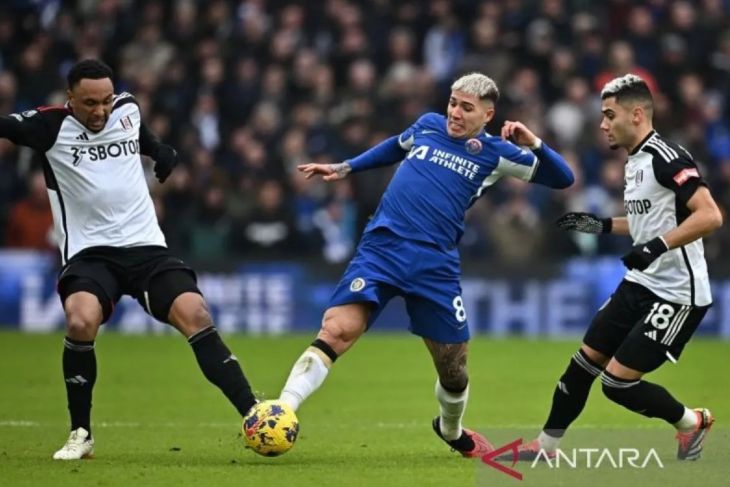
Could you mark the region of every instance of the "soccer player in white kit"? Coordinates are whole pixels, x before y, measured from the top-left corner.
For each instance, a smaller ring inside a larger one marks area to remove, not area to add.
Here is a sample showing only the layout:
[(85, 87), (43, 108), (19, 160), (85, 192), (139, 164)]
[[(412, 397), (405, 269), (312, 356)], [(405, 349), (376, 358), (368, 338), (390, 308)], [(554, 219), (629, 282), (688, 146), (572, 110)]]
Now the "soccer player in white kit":
[[(701, 239), (716, 230), (722, 223), (722, 216), (691, 155), (683, 147), (657, 134), (652, 125), (653, 98), (645, 82), (637, 76), (629, 74), (606, 83), (601, 94), (603, 115), (600, 128), (606, 133), (611, 149), (625, 149), (628, 154), (625, 170), (624, 216), (602, 219), (587, 213), (567, 213), (556, 222), (563, 229), (597, 234), (608, 233), (630, 236), (635, 244), (622, 260), (628, 271), (613, 295), (597, 312), (585, 335), (582, 345), (573, 356), (555, 389), (549, 416), (538, 438), (522, 446), (517, 454), (519, 460), (533, 461), (541, 455), (553, 457), (564, 432), (582, 411), (594, 379), (600, 376), (604, 394), (612, 401), (632, 411), (650, 418), (659, 418), (676, 427), (678, 444), (677, 456), (678, 460), (697, 460), (700, 456), (706, 435), (715, 420), (707, 408), (689, 409), (660, 385), (644, 380), (643, 376), (657, 369), (667, 361), (676, 362), (712, 303), (709, 278)], [(513, 455), (502, 455), (499, 460), (513, 460)]]
[(0, 135), (19, 145), (31, 147), (41, 155), (63, 266), (58, 277), (58, 291), (66, 316), (66, 331), (62, 362), (71, 422), (71, 433), (65, 445), (53, 455), (53, 459), (72, 460), (91, 457), (94, 445), (90, 416), (93, 389), (97, 375), (94, 341), (100, 326), (108, 320), (116, 303), (125, 294), (133, 296), (151, 316), (174, 327), (186, 337), (206, 378), (220, 389), (243, 417), (256, 400), (236, 358), (222, 341), (213, 324), (206, 302), (197, 286), (195, 273), (180, 259), (170, 254), (159, 226), (142, 168), (141, 154), (155, 159), (154, 171), (161, 184), (169, 176), (178, 160), (176, 151), (158, 140), (143, 123), (137, 101), (128, 93), (114, 94), (111, 68), (98, 60), (84, 60), (73, 66), (68, 74), (68, 100), (65, 105), (44, 107), (0, 118)]

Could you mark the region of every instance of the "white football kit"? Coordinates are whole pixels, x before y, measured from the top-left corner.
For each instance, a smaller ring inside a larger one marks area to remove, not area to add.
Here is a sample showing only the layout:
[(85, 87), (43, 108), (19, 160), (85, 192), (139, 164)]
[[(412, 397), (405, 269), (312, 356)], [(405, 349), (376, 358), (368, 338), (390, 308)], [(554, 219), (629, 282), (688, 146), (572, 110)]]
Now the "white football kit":
[(113, 247), (166, 246), (165, 238), (158, 224), (141, 163), (141, 153), (147, 154), (157, 139), (142, 125), (140, 110), (133, 96), (127, 93), (114, 96), (113, 108), (105, 127), (98, 133), (91, 132), (74, 117), (68, 106), (46, 107), (11, 115), (17, 122), (13, 136), (7, 137), (17, 144), (35, 148), (43, 157), (43, 165), (54, 221), (54, 230), (64, 264), (77, 253), (89, 247), (106, 246)]
[[(629, 155), (625, 170), (624, 206), (628, 220), (630, 233), (635, 245), (649, 241), (679, 226), (690, 214), (686, 204), (699, 186), (705, 184), (690, 154), (682, 147), (653, 132)], [(665, 252), (643, 271), (634, 269), (627, 272), (626, 280), (643, 285), (656, 295), (673, 303), (695, 306), (705, 306), (712, 303), (709, 279), (702, 240), (698, 239), (686, 245)]]

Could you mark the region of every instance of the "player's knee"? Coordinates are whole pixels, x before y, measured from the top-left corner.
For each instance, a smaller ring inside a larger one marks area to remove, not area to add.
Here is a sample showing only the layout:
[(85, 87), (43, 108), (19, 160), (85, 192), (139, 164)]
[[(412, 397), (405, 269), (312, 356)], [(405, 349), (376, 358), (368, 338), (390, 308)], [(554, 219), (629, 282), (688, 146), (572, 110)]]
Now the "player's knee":
[(195, 305), (190, 313), (188, 327), (194, 331), (198, 331), (213, 325), (212, 317), (205, 303), (201, 301), (201, 302)]
[(364, 326), (361, 319), (348, 313), (342, 312), (342, 310), (335, 310), (329, 309), (325, 314), (322, 323), (322, 327), (319, 334), (319, 338), (323, 340), (336, 350), (342, 346), (348, 346), (356, 340), (364, 332)]
[(95, 338), (97, 330), (101, 323), (102, 318), (100, 310), (90, 305), (85, 305), (78, 303), (73, 305), (73, 303), (65, 307), (66, 323), (67, 330), (69, 337), (78, 339), (91, 340)]
[(581, 349), (583, 353), (593, 364), (602, 368), (605, 368), (610, 359), (611, 358), (604, 354), (592, 348), (585, 344), (582, 344)]
[(186, 336), (188, 336), (207, 327), (212, 326), (213, 321), (205, 301), (199, 294), (193, 293), (186, 293), (177, 297), (173, 302), (168, 314), (170, 323), (177, 328)]
[(324, 319), (318, 337), (334, 348), (336, 348), (340, 345), (345, 345), (357, 340), (357, 335), (348, 324), (334, 319)]

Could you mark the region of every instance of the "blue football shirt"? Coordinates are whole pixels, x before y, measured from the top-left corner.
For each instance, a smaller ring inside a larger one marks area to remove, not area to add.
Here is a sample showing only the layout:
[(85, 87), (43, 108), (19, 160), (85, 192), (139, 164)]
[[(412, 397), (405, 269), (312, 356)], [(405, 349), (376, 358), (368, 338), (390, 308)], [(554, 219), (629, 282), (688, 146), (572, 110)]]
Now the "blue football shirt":
[(364, 231), (368, 232), (383, 227), (404, 238), (433, 243), (445, 249), (456, 247), (463, 233), (465, 212), (485, 190), (502, 176), (512, 176), (527, 181), (531, 180), (538, 166), (538, 159), (534, 154), (498, 137), (483, 132), (473, 139), (459, 139), (448, 136), (446, 125), (446, 116), (434, 113), (428, 113), (422, 116), (399, 136), (398, 141), (402, 149), (408, 152), (390, 182), (372, 219)]

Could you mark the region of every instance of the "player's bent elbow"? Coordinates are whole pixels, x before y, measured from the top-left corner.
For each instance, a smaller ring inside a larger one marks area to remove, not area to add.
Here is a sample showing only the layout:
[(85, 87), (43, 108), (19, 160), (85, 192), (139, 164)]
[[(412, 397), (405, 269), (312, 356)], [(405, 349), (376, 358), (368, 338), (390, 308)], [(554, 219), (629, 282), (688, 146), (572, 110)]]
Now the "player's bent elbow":
[(565, 189), (573, 185), (573, 183), (576, 181), (572, 172), (569, 172), (562, 175), (558, 178), (555, 179), (551, 185), (552, 188), (557, 189)]
[(703, 215), (704, 230), (702, 233), (702, 237), (706, 237), (713, 233), (722, 226), (723, 222), (723, 215), (720, 209), (716, 207), (712, 208), (708, 208)]
[(564, 169), (555, 170), (552, 168), (548, 168), (544, 170), (539, 168), (531, 180), (532, 183), (539, 184), (554, 189), (564, 189), (569, 187), (574, 183), (575, 179), (572, 171)]
[(561, 185), (556, 189), (565, 189), (573, 185), (575, 181), (575, 177), (572, 173), (568, 173), (565, 177), (561, 183)]
[(713, 215), (711, 220), (712, 230), (713, 231), (717, 230), (718, 229), (722, 226), (724, 222), (723, 219), (723, 215), (720, 209), (716, 207), (713, 212)]

